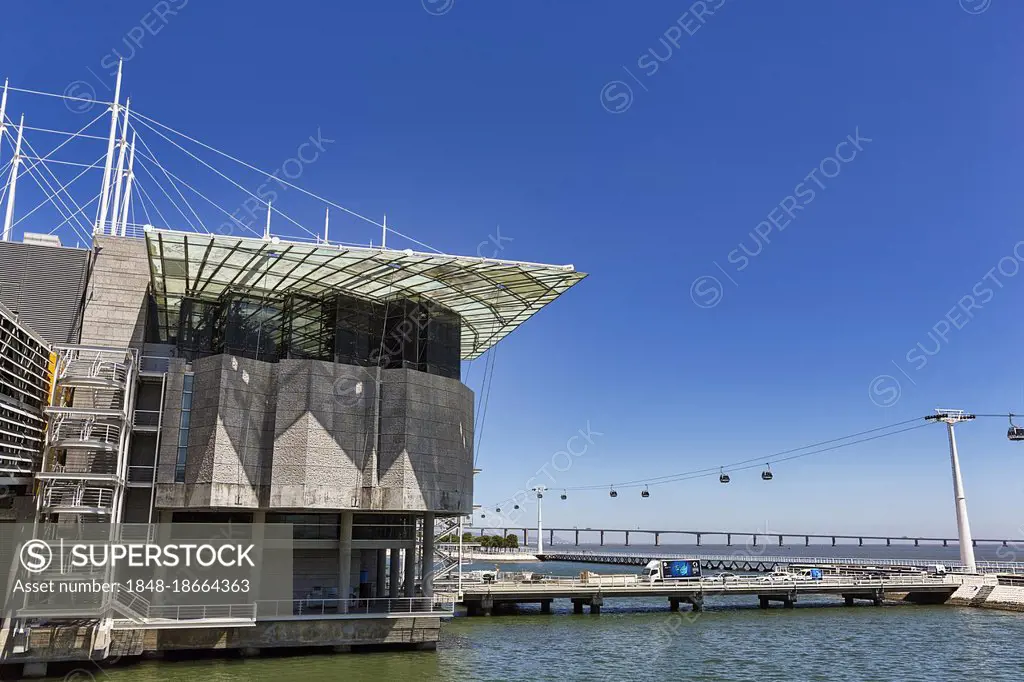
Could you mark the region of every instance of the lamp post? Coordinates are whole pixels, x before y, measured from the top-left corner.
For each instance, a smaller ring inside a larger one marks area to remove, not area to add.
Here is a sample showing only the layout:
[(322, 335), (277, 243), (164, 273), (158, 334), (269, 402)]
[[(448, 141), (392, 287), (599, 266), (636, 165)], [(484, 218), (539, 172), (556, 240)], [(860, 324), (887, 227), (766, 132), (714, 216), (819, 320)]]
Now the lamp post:
[(538, 502), (537, 500), (537, 554), (539, 555), (543, 554), (543, 539), (542, 516), (542, 507), (543, 493), (547, 490), (546, 486), (537, 486), (532, 489), (536, 494)]

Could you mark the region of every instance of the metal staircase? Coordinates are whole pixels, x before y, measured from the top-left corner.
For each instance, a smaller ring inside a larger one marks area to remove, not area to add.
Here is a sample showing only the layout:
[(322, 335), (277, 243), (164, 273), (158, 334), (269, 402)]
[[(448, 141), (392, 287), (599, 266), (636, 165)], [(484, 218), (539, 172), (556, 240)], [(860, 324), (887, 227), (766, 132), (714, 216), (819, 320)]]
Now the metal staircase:
[(457, 551), (453, 551), (440, 540), (449, 536), (454, 532), (459, 533), (462, 527), (461, 521), (462, 517), (444, 517), (436, 520), (434, 528), (434, 561), (435, 567), (434, 580), (439, 580), (444, 578), (459, 567), (460, 557)]

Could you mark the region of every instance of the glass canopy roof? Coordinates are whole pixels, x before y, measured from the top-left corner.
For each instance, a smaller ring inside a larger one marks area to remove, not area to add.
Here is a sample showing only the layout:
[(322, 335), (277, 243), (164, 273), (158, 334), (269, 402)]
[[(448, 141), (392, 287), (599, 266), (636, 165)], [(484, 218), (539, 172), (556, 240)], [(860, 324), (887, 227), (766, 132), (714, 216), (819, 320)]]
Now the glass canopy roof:
[(416, 252), (290, 242), (274, 238), (269, 240), (146, 228), (145, 237), (159, 321), (166, 332), (175, 333), (182, 297), (195, 297), (214, 301), (228, 289), (243, 289), (259, 295), (279, 297), (289, 293), (316, 296), (332, 290), (379, 302), (404, 298), (425, 299), (458, 313), (462, 320), (461, 345), (462, 360), (474, 359), (586, 276), (569, 265), (560, 266)]

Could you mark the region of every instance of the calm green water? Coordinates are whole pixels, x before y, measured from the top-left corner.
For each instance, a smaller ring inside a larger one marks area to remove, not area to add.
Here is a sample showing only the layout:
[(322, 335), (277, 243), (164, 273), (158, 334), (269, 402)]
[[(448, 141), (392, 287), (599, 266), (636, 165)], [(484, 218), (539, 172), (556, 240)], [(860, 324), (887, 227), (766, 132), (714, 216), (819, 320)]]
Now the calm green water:
[(732, 603), (720, 600), (696, 618), (670, 614), (663, 601), (608, 600), (601, 616), (572, 615), (556, 601), (553, 615), (541, 615), (537, 609), (524, 608), (522, 614), (487, 618), (457, 618), (444, 626), (438, 652), (417, 652), (296, 656), (238, 660), (207, 660), (181, 663), (151, 662), (92, 673), (103, 682), (197, 682), (369, 680), (651, 680), (897, 680), (901, 682), (947, 680), (1021, 681), (1024, 677), (1024, 614), (940, 606), (812, 607), (809, 598), (793, 610), (753, 608), (752, 600), (736, 598)]

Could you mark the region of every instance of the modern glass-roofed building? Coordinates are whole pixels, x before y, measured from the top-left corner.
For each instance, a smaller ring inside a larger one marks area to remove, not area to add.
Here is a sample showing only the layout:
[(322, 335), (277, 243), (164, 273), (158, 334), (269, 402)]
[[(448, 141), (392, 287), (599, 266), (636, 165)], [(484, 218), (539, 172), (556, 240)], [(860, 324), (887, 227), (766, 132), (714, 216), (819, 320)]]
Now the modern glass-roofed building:
[[(42, 277), (66, 300), (48, 302), (81, 312), (52, 328), (52, 338), (23, 334), (28, 342), (47, 343), (51, 354), (46, 438), (42, 443), (37, 416), (26, 416), (41, 452), (18, 460), (20, 491), (28, 497), (36, 486), (36, 520), (141, 523), (294, 524), (293, 603), (273, 605), (275, 617), (346, 619), (378, 614), (387, 627), (331, 645), (403, 642), (431, 646), (444, 611), (432, 598), (432, 577), (452, 567), (434, 552), (434, 536), (449, 533), (459, 517), (473, 513), (474, 397), (461, 378), (461, 361), (477, 357), (583, 278), (573, 267), (208, 234), (146, 228), (138, 237), (95, 235), (91, 251), (0, 241), (0, 280), (8, 291), (24, 289), (12, 284)], [(33, 301), (15, 302), (23, 325), (45, 321)], [(270, 610), (258, 604), (239, 626), (260, 628)], [(76, 255), (87, 261), (86, 273), (59, 264)], [(31, 504), (21, 504), (23, 520), (32, 520)]]
[[(23, 663), (25, 674), (39, 674), (47, 661), (94, 660), (176, 649), (395, 645), (432, 648), (455, 595), (435, 593), (434, 582), (459, 563), (435, 543), (473, 510), (474, 395), (462, 379), (462, 362), (478, 357), (586, 276), (571, 267), (328, 242), (326, 216), (321, 237), (283, 213), (264, 192), (230, 182), (267, 220), (263, 235), (209, 198), (221, 193), (181, 180), (142, 138), (154, 134), (193, 162), (198, 157), (174, 140), (197, 142), (121, 103), (118, 73), (107, 136), (71, 131), (44, 156), (28, 138), (60, 131), (15, 125), (3, 108), (16, 97), (47, 94), (4, 86), (0, 103), (0, 151), (9, 151), (0, 230), (0, 483), (10, 494), (0, 500), (0, 523), (22, 521), (32, 530), (15, 544), (99, 535), (105, 549), (132, 539), (163, 547), (184, 528), (215, 529), (229, 539), (241, 533), (267, 557), (283, 545), (287, 561), (250, 576), (261, 591), (201, 596), (201, 602), (169, 603), (148, 586), (142, 592), (118, 587), (94, 597), (75, 595), (71, 611), (44, 598), (8, 601), (0, 630), (0, 663)], [(182, 190), (228, 214), (227, 230), (210, 231)], [(81, 204), (69, 189), (79, 177), (103, 170), (100, 194)], [(277, 214), (317, 238), (313, 243), (273, 237), (269, 225)], [(52, 157), (98, 141), (107, 142), (102, 164)], [(9, 576), (69, 578), (61, 564), (11, 566)], [(289, 183), (291, 201), (302, 195), (381, 227), (384, 245), (389, 229)], [(30, 179), (39, 185), (28, 212), (14, 209)], [(95, 575), (108, 581), (122, 574), (109, 564)], [(79, 248), (64, 247), (54, 233), (63, 231)], [(314, 137), (300, 148), (322, 151), (324, 142)], [(258, 169), (203, 144), (250, 172)], [(11, 533), (11, 523), (0, 527), (0, 550)], [(61, 163), (76, 169), (77, 177), (65, 181)], [(287, 180), (261, 171), (262, 182)], [(35, 211), (49, 202), (53, 219)]]

